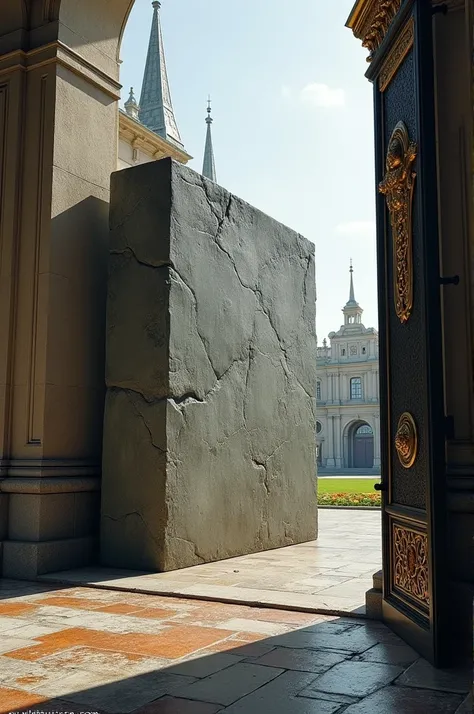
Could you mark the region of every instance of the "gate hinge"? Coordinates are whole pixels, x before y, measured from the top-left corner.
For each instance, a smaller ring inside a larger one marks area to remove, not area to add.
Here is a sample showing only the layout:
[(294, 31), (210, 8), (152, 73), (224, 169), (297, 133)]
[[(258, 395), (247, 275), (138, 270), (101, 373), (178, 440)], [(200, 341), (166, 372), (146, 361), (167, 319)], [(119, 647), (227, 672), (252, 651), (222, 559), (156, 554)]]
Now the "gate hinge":
[(451, 415), (446, 415), (445, 418), (445, 433), (447, 440), (454, 439), (454, 417)]

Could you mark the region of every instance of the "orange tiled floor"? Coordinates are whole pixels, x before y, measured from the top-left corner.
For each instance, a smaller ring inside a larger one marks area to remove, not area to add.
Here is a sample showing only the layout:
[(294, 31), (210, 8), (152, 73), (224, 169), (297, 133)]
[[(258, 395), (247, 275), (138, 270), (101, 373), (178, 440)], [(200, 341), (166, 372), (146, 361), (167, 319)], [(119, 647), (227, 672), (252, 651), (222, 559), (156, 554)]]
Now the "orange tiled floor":
[(412, 713), (451, 714), (470, 711), (470, 703), (464, 702), (469, 685), (469, 674), (436, 672), (381, 624), (306, 613), (76, 587), (53, 590), (53, 586), (0, 580), (0, 714), (25, 710), (37, 712), (83, 712), (155, 714), (265, 714), (365, 714)]

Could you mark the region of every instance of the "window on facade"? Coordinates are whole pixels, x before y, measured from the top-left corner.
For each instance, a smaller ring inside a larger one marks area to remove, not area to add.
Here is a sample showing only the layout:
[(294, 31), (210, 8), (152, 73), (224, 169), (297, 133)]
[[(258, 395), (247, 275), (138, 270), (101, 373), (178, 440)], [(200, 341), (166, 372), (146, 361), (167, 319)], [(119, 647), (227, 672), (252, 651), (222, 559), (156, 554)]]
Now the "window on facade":
[(362, 354), (366, 354), (366, 347), (362, 347)]
[(371, 427), (369, 425), (365, 424), (366, 425), (361, 425), (357, 430), (356, 435), (362, 435), (369, 436), (373, 435), (373, 431)]
[(321, 383), (318, 379), (316, 387), (316, 396), (318, 400), (321, 400)]
[(344, 348), (341, 348), (341, 355), (344, 356), (345, 356), (345, 352), (346, 353)]
[(316, 423), (316, 433), (319, 434), (322, 430), (322, 425), (318, 420)]
[(351, 378), (350, 383), (350, 399), (362, 399), (362, 382), (360, 377), (354, 377), (356, 378)]

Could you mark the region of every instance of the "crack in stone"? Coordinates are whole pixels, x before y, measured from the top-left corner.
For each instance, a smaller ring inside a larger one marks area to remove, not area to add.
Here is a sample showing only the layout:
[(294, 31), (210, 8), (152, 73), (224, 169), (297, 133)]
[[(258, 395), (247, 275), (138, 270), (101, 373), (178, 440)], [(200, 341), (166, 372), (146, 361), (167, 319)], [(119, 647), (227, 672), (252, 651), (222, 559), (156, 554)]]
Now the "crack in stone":
[(115, 517), (107, 514), (103, 514), (103, 517), (114, 522), (120, 522), (125, 520), (131, 516), (135, 516), (139, 518), (146, 530), (150, 535), (152, 539), (156, 544), (159, 547), (160, 551), (163, 549), (163, 544), (155, 535), (146, 522), (141, 513), (137, 511), (132, 511), (121, 516)]
[(173, 268), (173, 264), (168, 261), (161, 261), (157, 264), (148, 262), (143, 260), (139, 258), (133, 248), (127, 245), (123, 250), (117, 250), (113, 249), (109, 251), (111, 255), (124, 255), (128, 254), (132, 256), (135, 261), (141, 265), (152, 269)]
[(205, 353), (212, 370), (217, 380), (220, 379), (219, 375), (211, 360), (205, 338), (202, 335), (199, 330), (198, 323), (198, 302), (197, 297), (194, 291), (188, 283), (184, 279), (175, 267), (171, 266), (170, 269), (171, 274), (178, 280), (191, 295), (195, 312), (195, 319), (196, 331), (201, 342)]
[(126, 396), (129, 402), (133, 408), (136, 415), (140, 418), (149, 434), (151, 445), (165, 455), (166, 451), (157, 444), (154, 441), (152, 430), (147, 421), (145, 417), (140, 410), (138, 406), (131, 397), (131, 394), (137, 394), (132, 390), (124, 389), (126, 390), (121, 390)]
[(199, 560), (203, 563), (207, 562), (206, 558), (199, 554), (197, 547), (193, 542), (183, 538), (176, 536), (168, 536), (167, 540), (173, 540), (184, 543), (190, 545), (193, 550), (194, 554), (194, 557)]
[(307, 263), (303, 280), (303, 315), (307, 304), (308, 296), (307, 284), (307, 280), (311, 265), (311, 255), (309, 255), (306, 259)]
[(268, 463), (275, 455), (285, 444), (289, 443), (289, 440), (285, 440), (276, 447), (272, 453), (267, 456), (264, 460), (256, 458), (255, 456), (252, 456), (251, 460), (254, 467), (259, 470), (263, 469), (264, 473), (263, 484), (265, 488), (268, 496), (270, 493), (269, 480), (268, 467)]

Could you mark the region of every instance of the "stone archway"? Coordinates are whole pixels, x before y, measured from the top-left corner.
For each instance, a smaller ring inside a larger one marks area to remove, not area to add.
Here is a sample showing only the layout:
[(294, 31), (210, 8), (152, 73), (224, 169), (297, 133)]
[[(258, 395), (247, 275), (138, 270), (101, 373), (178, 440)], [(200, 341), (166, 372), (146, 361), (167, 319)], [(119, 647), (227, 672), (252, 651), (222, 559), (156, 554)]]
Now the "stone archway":
[(358, 419), (351, 422), (347, 425), (344, 439), (345, 443), (345, 467), (351, 469), (361, 469), (372, 470), (374, 467), (374, 431), (372, 426), (368, 422)]
[(134, 0), (8, 0), (0, 6), (0, 166), (0, 194), (2, 202), (0, 213), (0, 328), (3, 338), (0, 345), (0, 539), (3, 543), (4, 576), (31, 578), (47, 570), (85, 564), (95, 549), (98, 514), (104, 390), (104, 314), (107, 267), (108, 209), (110, 175), (116, 168), (117, 144), (117, 105), (120, 93), (118, 56), (123, 32)]

